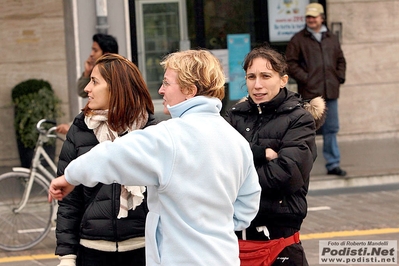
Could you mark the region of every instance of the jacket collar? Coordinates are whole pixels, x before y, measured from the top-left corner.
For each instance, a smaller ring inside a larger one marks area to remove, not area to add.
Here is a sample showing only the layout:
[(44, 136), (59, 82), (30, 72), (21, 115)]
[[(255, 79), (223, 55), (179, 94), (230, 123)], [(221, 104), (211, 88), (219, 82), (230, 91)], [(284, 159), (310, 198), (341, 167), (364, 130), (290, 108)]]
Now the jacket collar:
[[(278, 109), (279, 107), (284, 101), (286, 97), (287, 91), (284, 87), (283, 89), (280, 89), (279, 93), (271, 100), (267, 102), (261, 103), (259, 105), (261, 108), (263, 112), (270, 112)], [(248, 96), (248, 100), (251, 106), (257, 108), (258, 104), (254, 103), (252, 99), (249, 97)]]
[[(329, 29), (328, 30), (327, 26), (324, 25), (326, 29), (326, 31), (322, 32), (322, 35), (326, 37), (331, 37), (331, 33)], [(306, 25), (305, 24), (305, 28), (303, 30), (305, 36), (310, 37), (312, 36), (312, 34), (308, 29)]]
[(219, 114), (222, 108), (222, 102), (218, 98), (212, 97), (200, 96), (196, 96), (173, 106), (167, 106), (172, 118), (182, 117), (185, 114), (202, 112), (200, 113), (217, 113)]
[[(321, 28), (319, 32), (319, 33), (323, 33), (328, 31), (327, 27), (323, 24), (322, 24)], [(316, 34), (316, 32), (314, 32), (311, 28), (307, 27), (306, 26), (307, 31), (308, 31), (313, 34)]]
[(286, 88), (282, 88), (278, 94), (271, 101), (258, 104), (254, 103), (252, 99), (248, 97), (243, 101), (239, 103), (232, 107), (232, 111), (245, 112), (258, 112), (258, 105), (264, 114), (268, 114), (276, 112), (277, 113), (284, 112), (301, 106), (301, 99), (300, 95), (294, 92), (290, 91)]
[(85, 130), (89, 130), (89, 129), (86, 124), (84, 120), (85, 117), (83, 112), (82, 112), (78, 114), (75, 118), (73, 122), (74, 125), (81, 129)]

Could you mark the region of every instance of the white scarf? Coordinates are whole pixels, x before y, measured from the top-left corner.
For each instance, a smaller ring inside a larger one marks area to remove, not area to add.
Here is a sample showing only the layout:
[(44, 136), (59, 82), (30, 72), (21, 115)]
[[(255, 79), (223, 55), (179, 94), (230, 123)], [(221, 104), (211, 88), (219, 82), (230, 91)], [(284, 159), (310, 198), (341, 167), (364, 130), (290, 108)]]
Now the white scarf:
[[(108, 110), (93, 110), (91, 114), (87, 115), (84, 120), (89, 129), (93, 129), (94, 134), (100, 143), (104, 141), (109, 140), (114, 141), (118, 137), (118, 133), (110, 129), (107, 122), (108, 118)], [(147, 190), (145, 186), (127, 186), (121, 185), (120, 205), (120, 209), (117, 218), (123, 218), (128, 216), (128, 210), (132, 209), (133, 210), (142, 203), (144, 197), (143, 193)], [(148, 114), (144, 113), (143, 118), (136, 120), (133, 124), (127, 131), (130, 132), (134, 130), (139, 129), (144, 127), (148, 118)]]

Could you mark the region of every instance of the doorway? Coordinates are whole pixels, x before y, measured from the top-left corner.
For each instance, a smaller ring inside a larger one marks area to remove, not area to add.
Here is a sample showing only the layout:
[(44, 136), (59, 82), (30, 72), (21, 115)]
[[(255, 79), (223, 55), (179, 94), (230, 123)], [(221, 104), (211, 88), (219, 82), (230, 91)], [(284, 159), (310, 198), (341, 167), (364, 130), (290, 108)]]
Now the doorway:
[(138, 65), (147, 84), (156, 109), (162, 102), (162, 96), (157, 93), (162, 83), (164, 71), (160, 64), (160, 62), (164, 56), (172, 52), (190, 49), (190, 42), (188, 41), (187, 24), (187, 18), (185, 0), (135, 0), (136, 15), (137, 35), (137, 53)]

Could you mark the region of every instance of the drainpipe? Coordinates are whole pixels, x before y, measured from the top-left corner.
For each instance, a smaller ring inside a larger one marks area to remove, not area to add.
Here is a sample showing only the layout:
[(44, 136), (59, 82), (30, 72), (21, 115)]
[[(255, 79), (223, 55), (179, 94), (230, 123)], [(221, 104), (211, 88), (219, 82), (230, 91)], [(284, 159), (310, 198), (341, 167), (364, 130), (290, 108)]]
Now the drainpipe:
[(107, 34), (108, 28), (109, 27), (107, 19), (107, 0), (96, 0), (96, 9), (97, 23), (96, 28), (98, 33), (100, 33)]

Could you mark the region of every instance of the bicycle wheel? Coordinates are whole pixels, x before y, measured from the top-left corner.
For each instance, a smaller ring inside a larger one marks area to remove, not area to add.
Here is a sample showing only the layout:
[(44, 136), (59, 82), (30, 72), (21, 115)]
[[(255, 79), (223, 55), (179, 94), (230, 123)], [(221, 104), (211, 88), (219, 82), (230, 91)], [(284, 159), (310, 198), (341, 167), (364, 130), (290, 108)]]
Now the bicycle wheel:
[(36, 177), (28, 200), (25, 207), (18, 213), (14, 212), (18, 207), (21, 201), (27, 183), (29, 179), (29, 174), (22, 172), (11, 172), (0, 175), (0, 248), (9, 251), (18, 251), (28, 249), (37, 244), (46, 237), (52, 225), (53, 203), (48, 203), (48, 192), (49, 182), (40, 177)]

